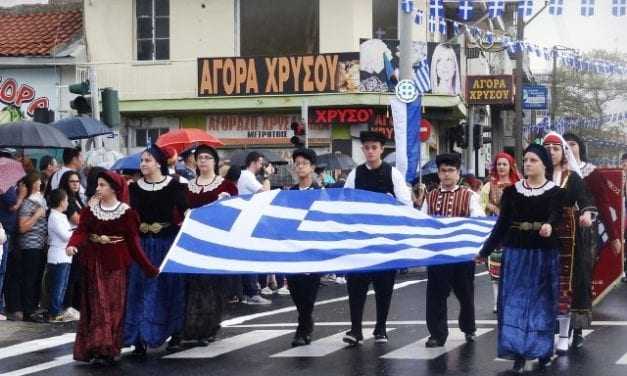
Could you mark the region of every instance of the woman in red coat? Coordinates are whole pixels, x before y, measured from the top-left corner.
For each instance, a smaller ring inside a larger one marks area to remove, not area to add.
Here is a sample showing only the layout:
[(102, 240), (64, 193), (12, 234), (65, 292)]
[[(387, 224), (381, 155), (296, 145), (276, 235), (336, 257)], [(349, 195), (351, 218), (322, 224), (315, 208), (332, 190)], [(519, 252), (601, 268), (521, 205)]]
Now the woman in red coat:
[(74, 360), (110, 364), (119, 356), (122, 343), (123, 326), (126, 303), (127, 271), (133, 261), (137, 262), (148, 276), (153, 277), (158, 274), (158, 269), (152, 265), (145, 255), (139, 243), (139, 219), (137, 213), (129, 207), (127, 185), (121, 176), (113, 172), (106, 171), (99, 174), (96, 194), (99, 199), (93, 200), (89, 206), (82, 209), (79, 226), (71, 238), (66, 251), (68, 255), (79, 255), (79, 264), (81, 268), (81, 314), (74, 349)]

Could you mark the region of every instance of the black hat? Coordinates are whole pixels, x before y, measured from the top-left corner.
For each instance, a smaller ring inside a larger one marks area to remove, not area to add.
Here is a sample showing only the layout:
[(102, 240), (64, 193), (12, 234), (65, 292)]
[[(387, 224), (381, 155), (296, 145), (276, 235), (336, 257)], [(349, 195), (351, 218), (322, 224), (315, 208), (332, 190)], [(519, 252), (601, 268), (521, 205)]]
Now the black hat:
[(292, 154), (292, 160), (295, 161), (296, 157), (300, 156), (306, 159), (313, 165), (315, 165), (317, 156), (314, 150), (307, 148), (300, 148), (295, 150), (294, 150)]
[(456, 167), (458, 169), (462, 168), (461, 167), (461, 158), (460, 154), (456, 153), (448, 153), (444, 154), (441, 154), (436, 156), (436, 164), (438, 168), (443, 164)]
[(382, 146), (385, 145), (386, 139), (384, 135), (382, 133), (374, 131), (363, 131), (361, 132), (360, 133), (360, 139), (361, 143), (364, 143), (369, 141), (380, 142)]
[(546, 169), (546, 174), (547, 179), (552, 179), (553, 171), (553, 165), (551, 157), (548, 151), (541, 145), (535, 143), (531, 143), (525, 150), (523, 155), (527, 153), (527, 152), (531, 152), (537, 155), (540, 159), (544, 165)]
[(168, 156), (166, 152), (161, 148), (155, 144), (152, 144), (143, 151), (148, 153), (154, 157), (157, 162), (161, 166), (160, 170), (161, 170), (162, 175), (166, 176), (169, 175), (167, 160), (168, 162)]
[[(219, 156), (217, 152), (213, 147), (206, 145), (202, 144), (197, 146), (194, 151), (194, 156), (197, 160), (199, 155), (205, 153), (205, 154), (209, 154), (213, 157), (214, 161), (214, 169), (216, 174), (218, 173), (219, 169)], [(199, 174), (199, 171), (196, 172)]]

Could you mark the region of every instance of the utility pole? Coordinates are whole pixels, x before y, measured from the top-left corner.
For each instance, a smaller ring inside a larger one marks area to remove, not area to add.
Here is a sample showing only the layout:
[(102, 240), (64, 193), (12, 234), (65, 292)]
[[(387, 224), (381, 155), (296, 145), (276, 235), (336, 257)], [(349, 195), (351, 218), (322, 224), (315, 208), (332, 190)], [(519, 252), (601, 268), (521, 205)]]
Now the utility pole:
[(552, 64), (551, 87), (551, 97), (550, 124), (551, 128), (555, 130), (555, 115), (557, 108), (557, 82), (556, 78), (557, 70), (557, 48), (555, 45), (552, 50)]
[(399, 28), (400, 49), (399, 70), (399, 80), (408, 79), (412, 79), (412, 63), (411, 57), (412, 48), (411, 50), (412, 38), (412, 28), (413, 22), (412, 17), (412, 13), (405, 13), (401, 7), (402, 0), (398, 0)]
[[(517, 54), (516, 58), (515, 79), (514, 88), (515, 86), (515, 118), (512, 130), (515, 143), (515, 159), (520, 166), (522, 166), (522, 160), (523, 144), (522, 139), (523, 117), (522, 95), (523, 79), (524, 74), (523, 69), (525, 50), (524, 46), (521, 46), (520, 50)], [(522, 15), (518, 14), (516, 27), (517, 29), (516, 37), (517, 41), (523, 41), (525, 24)]]

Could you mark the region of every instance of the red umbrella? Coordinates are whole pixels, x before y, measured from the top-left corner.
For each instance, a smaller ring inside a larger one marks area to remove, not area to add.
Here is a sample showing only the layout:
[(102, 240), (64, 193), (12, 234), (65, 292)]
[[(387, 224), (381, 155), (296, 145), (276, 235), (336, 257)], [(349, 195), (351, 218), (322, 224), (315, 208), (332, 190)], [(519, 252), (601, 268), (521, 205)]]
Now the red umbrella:
[(214, 147), (222, 146), (224, 145), (219, 139), (200, 129), (191, 128), (187, 129), (179, 129), (170, 131), (162, 135), (157, 139), (156, 144), (160, 147), (172, 147), (179, 153), (191, 147), (203, 144)]
[(0, 192), (5, 192), (11, 187), (15, 185), (21, 178), (25, 176), (25, 172), (21, 163), (20, 162), (10, 158), (2, 157), (0, 160), (0, 176), (2, 176), (2, 179), (0, 179)]

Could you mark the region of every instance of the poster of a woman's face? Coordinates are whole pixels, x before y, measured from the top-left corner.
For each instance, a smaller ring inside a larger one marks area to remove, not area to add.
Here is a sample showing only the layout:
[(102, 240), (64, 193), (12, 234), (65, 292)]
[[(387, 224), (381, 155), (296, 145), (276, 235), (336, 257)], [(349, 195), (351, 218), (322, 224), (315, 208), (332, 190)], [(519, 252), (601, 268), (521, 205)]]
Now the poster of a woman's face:
[(460, 73), (459, 62), (459, 45), (429, 43), (428, 48), (428, 55), (430, 59), (430, 74), (432, 89), (432, 93), (437, 94), (457, 95), (461, 93)]

